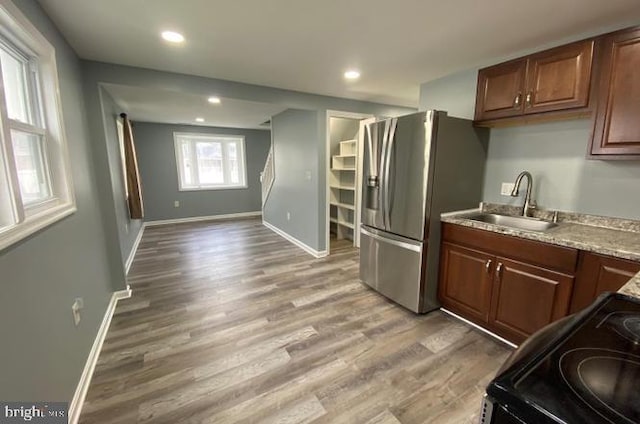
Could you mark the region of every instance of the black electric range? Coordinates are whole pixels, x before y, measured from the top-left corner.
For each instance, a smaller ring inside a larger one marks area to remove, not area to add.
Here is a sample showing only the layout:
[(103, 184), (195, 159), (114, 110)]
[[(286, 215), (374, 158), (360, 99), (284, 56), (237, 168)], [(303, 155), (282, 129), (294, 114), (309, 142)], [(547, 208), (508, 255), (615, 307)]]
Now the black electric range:
[(640, 423), (640, 300), (617, 293), (609, 293), (602, 296), (592, 305), (578, 314), (568, 317), (549, 326), (532, 336), (513, 353), (487, 388), (482, 413), (481, 423), (572, 423), (586, 424), (593, 423)]

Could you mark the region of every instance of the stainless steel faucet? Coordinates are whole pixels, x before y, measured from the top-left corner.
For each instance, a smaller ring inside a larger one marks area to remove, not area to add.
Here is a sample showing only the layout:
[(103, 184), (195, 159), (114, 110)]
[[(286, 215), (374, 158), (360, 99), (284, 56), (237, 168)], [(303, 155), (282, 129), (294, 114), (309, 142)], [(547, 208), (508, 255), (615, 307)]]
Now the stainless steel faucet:
[(515, 182), (514, 187), (510, 195), (513, 197), (517, 197), (519, 194), (519, 189), (523, 178), (527, 176), (527, 187), (523, 209), (522, 215), (526, 217), (531, 216), (531, 211), (537, 207), (536, 202), (531, 197), (532, 186), (533, 182), (533, 178), (531, 174), (527, 171), (522, 171), (517, 177)]

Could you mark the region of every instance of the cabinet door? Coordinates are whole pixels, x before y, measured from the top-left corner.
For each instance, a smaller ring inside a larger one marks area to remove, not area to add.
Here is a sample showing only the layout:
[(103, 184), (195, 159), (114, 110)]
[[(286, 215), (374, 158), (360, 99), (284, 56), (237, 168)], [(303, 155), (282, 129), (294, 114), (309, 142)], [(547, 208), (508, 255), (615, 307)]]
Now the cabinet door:
[(614, 33), (603, 40), (600, 82), (591, 150), (592, 155), (640, 155), (640, 88), (640, 79), (638, 75), (640, 68), (640, 29)]
[(487, 68), (480, 70), (478, 76), (478, 84), (475, 115), (475, 120), (479, 121), (521, 115), (523, 112), (523, 95), (525, 79), (526, 59), (522, 59)]
[(467, 317), (476, 321), (487, 322), (490, 304), (493, 273), (495, 258), (482, 252), (447, 243), (443, 243), (442, 247), (439, 290), (440, 300), (444, 306)]
[(636, 273), (640, 272), (640, 263), (609, 257), (587, 252), (583, 252), (581, 255), (571, 306), (571, 313), (576, 312), (591, 304), (601, 293), (608, 291), (617, 291), (633, 277)]
[(569, 311), (570, 300), (574, 277), (558, 273), (545, 269), (497, 257), (498, 262), (495, 273), (495, 279), (491, 303), (490, 324), (509, 339), (518, 343), (546, 325), (566, 315)]
[(594, 41), (589, 40), (560, 47), (530, 56), (527, 69), (527, 88), (524, 100), (524, 113), (529, 114), (553, 111), (588, 106), (589, 97)]

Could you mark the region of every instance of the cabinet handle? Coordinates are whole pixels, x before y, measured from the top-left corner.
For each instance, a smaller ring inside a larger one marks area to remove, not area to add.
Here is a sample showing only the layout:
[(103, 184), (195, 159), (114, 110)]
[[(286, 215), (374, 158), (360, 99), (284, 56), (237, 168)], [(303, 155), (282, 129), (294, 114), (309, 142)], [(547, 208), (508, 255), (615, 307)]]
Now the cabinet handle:
[(532, 105), (532, 98), (533, 94), (532, 91), (529, 91), (526, 96), (525, 101), (527, 107), (531, 107)]
[(490, 271), (491, 266), (492, 262), (493, 261), (489, 259), (489, 261), (488, 259), (485, 265), (486, 271), (488, 274)]
[(513, 103), (513, 107), (514, 109), (518, 109), (520, 106), (521, 101), (522, 97), (522, 93), (519, 92), (516, 96)]
[(503, 265), (502, 263), (499, 263), (496, 269), (497, 274), (500, 275), (502, 271)]

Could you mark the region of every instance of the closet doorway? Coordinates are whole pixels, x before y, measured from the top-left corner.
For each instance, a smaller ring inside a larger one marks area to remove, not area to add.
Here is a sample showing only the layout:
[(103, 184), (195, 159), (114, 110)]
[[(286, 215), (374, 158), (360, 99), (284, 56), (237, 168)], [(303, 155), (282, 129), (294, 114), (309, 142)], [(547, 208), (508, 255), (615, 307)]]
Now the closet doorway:
[(372, 115), (333, 111), (327, 111), (327, 139), (326, 143), (327, 159), (327, 188), (327, 248), (329, 254), (346, 247), (359, 247), (360, 204), (362, 180), (362, 144), (364, 140), (365, 124), (376, 121)]

